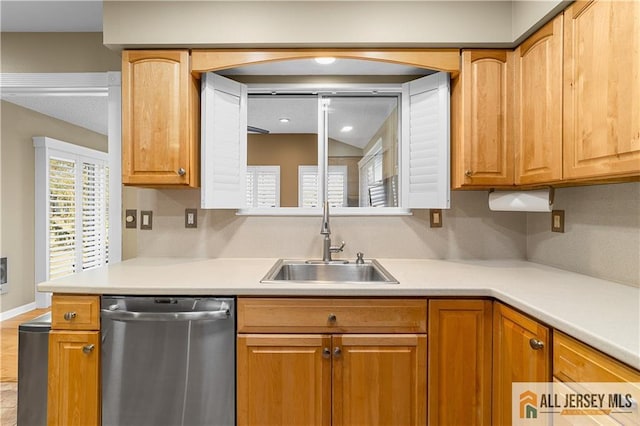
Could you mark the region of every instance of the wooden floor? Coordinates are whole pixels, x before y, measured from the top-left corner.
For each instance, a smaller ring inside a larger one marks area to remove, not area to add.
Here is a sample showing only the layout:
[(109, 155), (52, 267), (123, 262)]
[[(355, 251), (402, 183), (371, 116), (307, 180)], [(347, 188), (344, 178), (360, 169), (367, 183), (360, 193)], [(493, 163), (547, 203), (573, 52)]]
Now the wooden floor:
[(17, 382), (18, 337), (18, 326), (22, 323), (45, 313), (50, 309), (37, 309), (1, 322), (0, 323), (0, 382)]

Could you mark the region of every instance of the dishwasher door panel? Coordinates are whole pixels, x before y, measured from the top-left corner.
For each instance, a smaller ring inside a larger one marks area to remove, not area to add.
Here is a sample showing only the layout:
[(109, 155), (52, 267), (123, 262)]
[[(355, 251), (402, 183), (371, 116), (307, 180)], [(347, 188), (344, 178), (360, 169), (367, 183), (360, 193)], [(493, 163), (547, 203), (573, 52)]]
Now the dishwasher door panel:
[[(189, 366), (185, 404), (185, 410), (184, 425), (197, 425), (199, 419), (217, 419), (209, 425), (235, 425), (235, 350), (229, 349), (235, 345), (235, 329), (227, 326), (227, 321), (193, 321), (191, 325), (191, 340), (189, 358)], [(230, 375), (234, 376), (233, 380), (229, 380)], [(215, 363), (210, 362), (215, 359)]]
[[(168, 303), (162, 299), (147, 297), (105, 297), (102, 303), (102, 426), (223, 426), (235, 424), (235, 322), (233, 299), (225, 299), (229, 315), (220, 315), (220, 299), (177, 298)], [(199, 317), (220, 319), (189, 320), (194, 313)]]

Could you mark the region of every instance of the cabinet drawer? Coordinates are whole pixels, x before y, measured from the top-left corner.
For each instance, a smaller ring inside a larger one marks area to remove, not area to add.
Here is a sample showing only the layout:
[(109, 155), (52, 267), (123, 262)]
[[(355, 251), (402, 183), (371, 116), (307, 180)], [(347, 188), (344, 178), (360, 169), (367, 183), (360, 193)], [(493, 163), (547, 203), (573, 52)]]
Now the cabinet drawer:
[(100, 300), (99, 296), (78, 295), (62, 295), (54, 294), (52, 298), (52, 329), (79, 330), (100, 330)]
[(640, 382), (640, 372), (631, 368), (600, 352), (557, 331), (554, 335), (554, 357), (553, 364), (554, 376), (564, 382)]
[(238, 332), (275, 332), (284, 333), (329, 332), (342, 332), (396, 333), (400, 332), (413, 333), (426, 333), (427, 300), (387, 299), (349, 299), (329, 298), (325, 299), (269, 298), (240, 298), (238, 302)]

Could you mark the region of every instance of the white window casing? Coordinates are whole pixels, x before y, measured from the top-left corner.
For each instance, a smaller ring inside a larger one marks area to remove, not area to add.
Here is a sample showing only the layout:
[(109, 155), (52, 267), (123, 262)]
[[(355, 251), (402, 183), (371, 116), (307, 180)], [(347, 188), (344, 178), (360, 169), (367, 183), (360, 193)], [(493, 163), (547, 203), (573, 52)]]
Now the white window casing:
[(450, 208), (450, 180), (449, 165), (450, 139), (449, 74), (440, 72), (403, 84), (402, 109), (402, 186), (402, 205), (407, 208)]
[(235, 209), (245, 207), (246, 200), (247, 126), (247, 89), (245, 85), (212, 73), (207, 73), (202, 76), (201, 135), (201, 159), (202, 163), (201, 190), (201, 208)]
[(46, 137), (33, 137), (36, 155), (35, 231), (36, 239), (35, 273), (36, 283), (65, 276), (84, 270), (106, 265), (109, 261), (109, 177), (108, 154)]

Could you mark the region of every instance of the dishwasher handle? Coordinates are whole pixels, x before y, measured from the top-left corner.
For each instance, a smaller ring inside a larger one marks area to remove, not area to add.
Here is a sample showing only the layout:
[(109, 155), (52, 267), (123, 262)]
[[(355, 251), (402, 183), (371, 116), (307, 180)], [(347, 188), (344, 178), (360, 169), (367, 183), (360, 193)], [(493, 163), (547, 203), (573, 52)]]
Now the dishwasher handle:
[(143, 312), (125, 311), (102, 309), (101, 311), (103, 318), (119, 321), (191, 321), (210, 320), (225, 320), (231, 317), (230, 310), (227, 308), (216, 311), (177, 312)]

